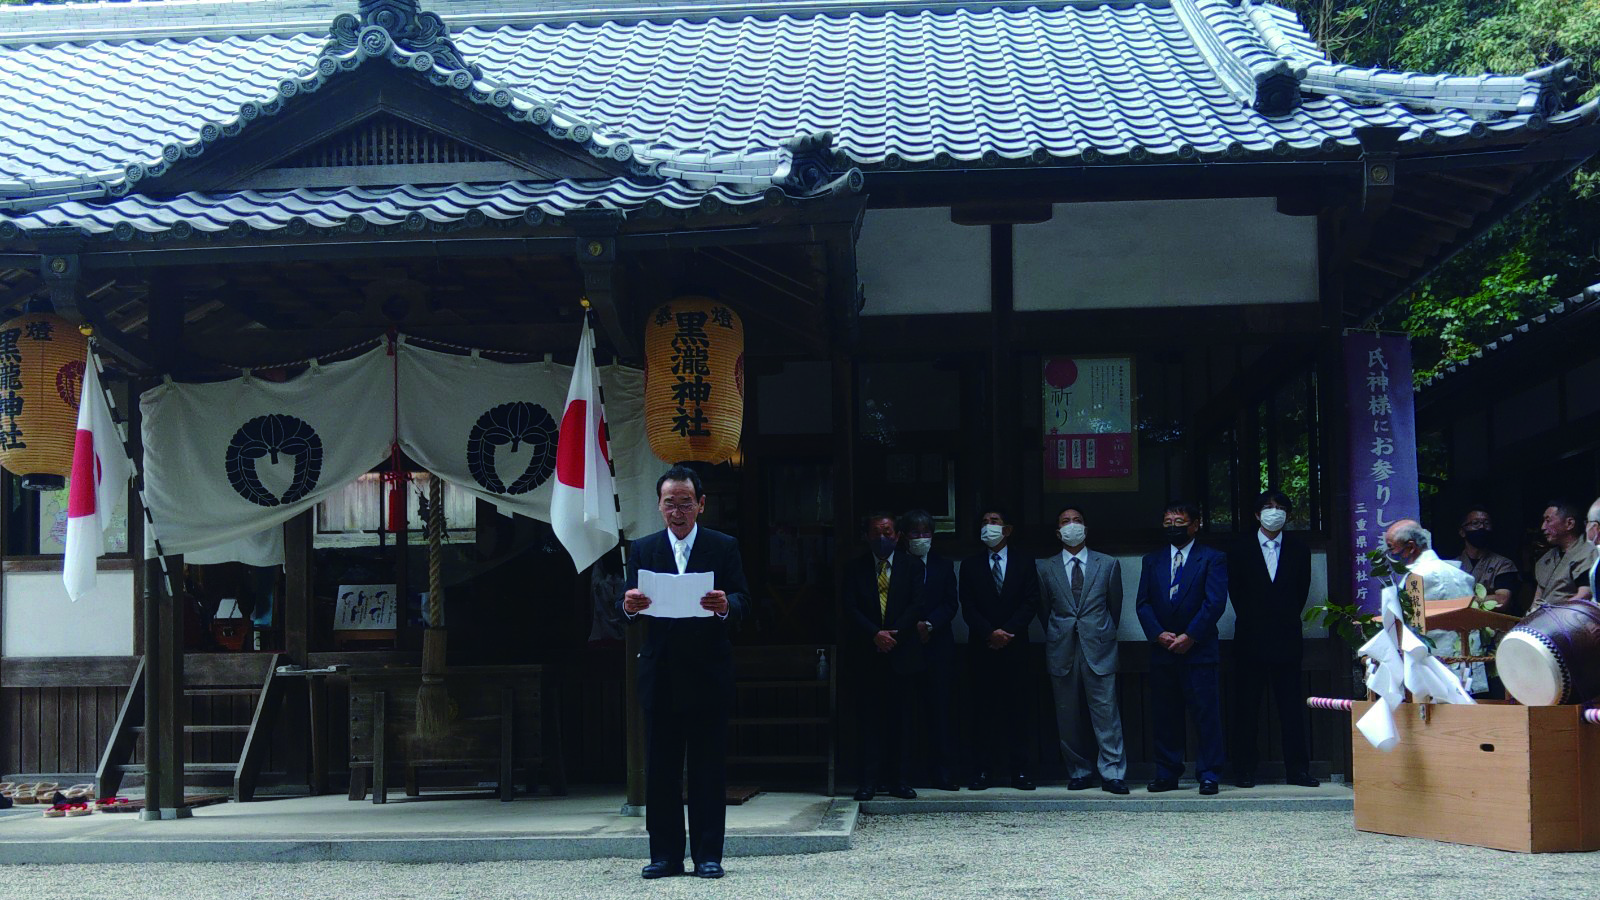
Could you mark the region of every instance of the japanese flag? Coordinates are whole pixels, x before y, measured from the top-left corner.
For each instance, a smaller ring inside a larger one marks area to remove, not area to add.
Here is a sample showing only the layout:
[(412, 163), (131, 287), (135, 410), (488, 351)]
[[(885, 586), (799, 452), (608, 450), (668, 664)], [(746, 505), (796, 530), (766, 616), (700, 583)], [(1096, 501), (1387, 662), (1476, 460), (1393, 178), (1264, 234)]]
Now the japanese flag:
[(600, 381), (594, 362), (594, 339), (586, 316), (559, 432), (556, 475), (551, 497), (550, 522), (557, 537), (570, 554), (578, 571), (587, 569), (620, 541), (614, 479), (610, 461), (606, 421), (600, 394)]
[(85, 366), (80, 398), (69, 493), (63, 576), (66, 589), (71, 599), (76, 601), (93, 589), (96, 582), (96, 561), (104, 552), (103, 535), (113, 516), (126, 500), (132, 467), (116, 428), (99, 377), (92, 349)]

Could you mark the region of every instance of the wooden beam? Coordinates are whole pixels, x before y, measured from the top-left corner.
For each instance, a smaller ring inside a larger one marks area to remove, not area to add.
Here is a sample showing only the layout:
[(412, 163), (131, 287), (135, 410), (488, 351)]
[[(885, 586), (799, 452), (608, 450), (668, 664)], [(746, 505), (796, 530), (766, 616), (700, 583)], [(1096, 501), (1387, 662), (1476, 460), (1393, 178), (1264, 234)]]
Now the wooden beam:
[(578, 266), (583, 278), (585, 294), (595, 312), (601, 329), (619, 358), (636, 361), (642, 358), (642, 349), (635, 334), (638, 318), (620, 290), (621, 275), (617, 261), (617, 246), (615, 237), (603, 235), (577, 238), (579, 249), (577, 254)]
[(1390, 208), (1424, 220), (1442, 223), (1461, 229), (1469, 228), (1475, 222), (1475, 217), (1468, 213), (1440, 207), (1425, 207), (1412, 205), (1408, 202), (1396, 200)]

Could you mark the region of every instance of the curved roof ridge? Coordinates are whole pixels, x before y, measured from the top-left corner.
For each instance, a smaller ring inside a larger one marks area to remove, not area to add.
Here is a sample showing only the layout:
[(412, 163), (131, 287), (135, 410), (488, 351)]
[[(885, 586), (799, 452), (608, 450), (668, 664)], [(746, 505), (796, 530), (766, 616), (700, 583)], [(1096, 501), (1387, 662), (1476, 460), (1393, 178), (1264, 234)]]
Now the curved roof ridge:
[[(349, 72), (377, 57), (427, 78), (432, 84), (464, 92), (473, 102), (498, 108), (509, 118), (541, 127), (550, 138), (574, 142), (596, 157), (624, 166), (631, 175), (679, 179), (757, 191), (790, 178), (795, 155), (787, 146), (733, 154), (711, 154), (665, 146), (659, 141), (647, 143), (613, 129), (605, 130), (551, 102), (485, 76), (482, 67), (466, 58), (451, 39), (449, 29), (435, 12), (418, 12), (415, 3), (404, 0), (362, 0), (360, 14), (340, 13), (328, 28), (328, 38), (316, 60), (279, 79), (271, 96), (243, 102), (229, 118), (202, 120), (193, 140), (167, 142), (159, 156), (129, 160), (120, 171), (95, 171), (80, 176), (0, 182), (0, 203), (15, 209), (31, 209), (63, 201), (126, 196), (140, 181), (161, 176), (181, 160), (198, 156), (216, 141), (235, 136), (253, 121), (279, 113), (284, 103), (301, 93), (313, 92), (341, 72)], [(818, 185), (815, 177), (804, 184)]]
[(1500, 115), (1527, 115), (1535, 126), (1560, 112), (1563, 77), (1571, 62), (1566, 60), (1519, 75), (1491, 74), (1476, 75), (1430, 74), (1336, 64), (1321, 50), (1295, 14), (1271, 3), (1240, 0), (1243, 16), (1254, 28), (1260, 40), (1271, 52), (1293, 64), (1300, 73), (1299, 84), (1301, 91), (1366, 103), (1396, 103), (1429, 110), (1459, 109), (1488, 119)]
[(1229, 92), (1244, 105), (1269, 116), (1286, 114), (1299, 105), (1299, 75), (1282, 56), (1273, 51), (1236, 5), (1228, 0), (1171, 0), (1172, 7), (1207, 63)]

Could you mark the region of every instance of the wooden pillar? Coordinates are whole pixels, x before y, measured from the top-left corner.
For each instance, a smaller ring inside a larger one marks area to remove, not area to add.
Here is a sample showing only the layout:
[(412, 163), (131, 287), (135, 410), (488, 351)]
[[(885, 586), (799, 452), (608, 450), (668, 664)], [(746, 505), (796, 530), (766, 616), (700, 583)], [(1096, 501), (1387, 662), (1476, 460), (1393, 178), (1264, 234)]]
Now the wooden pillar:
[[(840, 229), (828, 243), (828, 293), (831, 396), (833, 425), (832, 440), (833, 474), (833, 537), (836, 574), (841, 563), (858, 551), (855, 473), (858, 399), (856, 349), (860, 303), (855, 250), (860, 220), (852, 229)], [(832, 763), (837, 767), (839, 748), (859, 745), (854, 736), (858, 719), (852, 705), (856, 698), (846, 692), (844, 702), (848, 709), (834, 708)], [(840, 636), (845, 634), (842, 586), (836, 576), (832, 617), (832, 642), (837, 648)], [(845, 660), (835, 658), (832, 662), (834, 672), (840, 672)]]
[[(187, 817), (190, 813), (184, 806), (184, 756), (183, 727), (187, 712), (184, 695), (184, 649), (183, 557), (168, 555), (164, 575), (161, 560), (148, 561), (145, 568), (146, 714), (146, 807), (140, 817), (147, 819), (169, 819)], [(152, 349), (159, 355), (152, 361), (163, 374), (172, 371), (181, 352), (184, 309), (182, 297), (168, 284), (156, 281), (147, 298), (147, 328)], [(161, 522), (154, 525), (159, 539)]]
[(312, 574), (311, 567), (313, 510), (306, 510), (284, 524), (285, 564), (285, 595), (284, 612), (285, 654), (289, 663), (306, 667), (308, 662), (312, 609)]
[[(285, 639), (283, 663), (308, 666), (312, 606), (311, 589), (312, 510), (306, 510), (283, 524), (285, 548), (283, 622)], [(296, 688), (287, 692), (283, 709), (278, 714), (278, 724), (284, 728), (286, 746), (292, 748), (287, 761), (287, 774), (291, 782), (297, 784), (304, 778), (314, 796), (326, 790), (314, 774), (319, 768), (311, 763), (326, 748), (311, 746), (318, 738), (318, 725), (310, 720), (315, 711), (310, 694), (324, 687), (320, 678), (291, 679)], [(300, 680), (304, 682), (306, 690), (298, 690)]]
[[(981, 503), (1002, 506), (1014, 517), (1020, 516), (1021, 471), (1021, 453), (1017, 395), (1017, 375), (1012, 342), (1013, 298), (1013, 226), (1006, 224), (990, 225), (991, 307), (989, 345), (988, 416), (990, 442), (985, 481), (988, 490)], [(1009, 523), (1020, 533), (1021, 521)]]
[[(1323, 265), (1320, 285), (1324, 335), (1319, 350), (1319, 394), (1326, 477), (1323, 490), (1327, 497), (1325, 526), (1330, 537), (1327, 570), (1329, 603), (1354, 603), (1355, 587), (1351, 563), (1356, 551), (1349, 529), (1352, 507), (1348, 449), (1349, 425), (1344, 405), (1346, 372), (1343, 363), (1342, 338), (1344, 286), (1342, 266)], [(1356, 688), (1352, 673), (1353, 651), (1332, 634), (1327, 638), (1333, 685), (1343, 696), (1353, 696)], [(1325, 261), (1337, 258), (1344, 241), (1341, 213), (1331, 212), (1319, 217), (1319, 253)], [(1353, 780), (1350, 737), (1346, 735), (1337, 741), (1346, 778)]]

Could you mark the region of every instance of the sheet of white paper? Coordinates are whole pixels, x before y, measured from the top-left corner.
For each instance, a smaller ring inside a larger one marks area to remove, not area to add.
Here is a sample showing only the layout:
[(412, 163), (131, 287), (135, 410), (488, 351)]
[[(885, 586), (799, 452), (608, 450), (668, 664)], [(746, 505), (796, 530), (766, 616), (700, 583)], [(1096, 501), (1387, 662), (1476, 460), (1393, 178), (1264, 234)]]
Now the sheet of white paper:
[(641, 612), (645, 615), (666, 618), (710, 617), (715, 614), (701, 606), (701, 599), (714, 588), (713, 573), (663, 573), (640, 569), (638, 576), (638, 589), (651, 600), (651, 605)]

